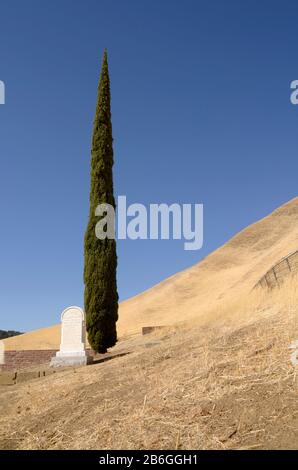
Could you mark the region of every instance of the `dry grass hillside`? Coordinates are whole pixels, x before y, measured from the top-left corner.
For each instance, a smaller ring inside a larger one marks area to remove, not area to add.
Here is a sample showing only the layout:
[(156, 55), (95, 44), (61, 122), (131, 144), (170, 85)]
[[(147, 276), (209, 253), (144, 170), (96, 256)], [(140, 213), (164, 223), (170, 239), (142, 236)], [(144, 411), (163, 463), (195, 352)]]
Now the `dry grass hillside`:
[[(203, 323), (210, 320), (210, 315), (220, 315), (221, 305), (248, 292), (265, 272), (282, 257), (297, 249), (298, 241), (298, 198), (295, 198), (275, 211), (267, 217), (250, 226), (235, 236), (228, 242), (196, 265), (167, 279), (163, 282), (135, 297), (124, 302), (120, 306), (118, 328), (120, 338), (139, 332), (142, 326), (151, 325), (170, 325), (195, 318)], [(34, 331), (18, 337), (10, 338), (4, 341), (6, 349), (54, 349), (59, 348), (60, 338), (60, 324), (52, 327)]]
[(200, 449), (298, 449), (298, 387), (297, 370), (291, 363), (289, 345), (298, 338), (298, 278), (287, 281), (282, 287), (269, 294), (262, 291), (255, 291), (230, 303), (222, 304), (221, 320), (207, 326), (192, 324), (169, 328), (136, 340), (128, 339), (121, 345), (131, 353), (102, 363), (74, 370), (62, 371), (48, 377), (9, 387), (0, 387), (0, 449), (7, 449)]
[[(288, 253), (297, 249), (298, 221), (298, 197), (267, 217), (243, 231), (196, 266), (174, 276), (157, 286), (121, 305), (120, 324), (122, 339), (113, 350), (127, 354), (88, 367), (58, 372), (54, 375), (9, 387), (0, 387), (0, 448), (5, 449), (210, 449), (298, 449), (298, 388), (297, 369), (291, 362), (289, 345), (298, 338), (298, 278), (288, 279), (281, 288), (270, 291), (252, 289), (257, 280), (273, 264)], [(172, 325), (167, 328), (143, 337), (138, 333), (141, 326), (155, 323)], [(43, 331), (43, 344), (51, 344), (50, 335), (54, 328)], [(36, 332), (22, 337), (37, 339), (36, 344), (42, 344)]]

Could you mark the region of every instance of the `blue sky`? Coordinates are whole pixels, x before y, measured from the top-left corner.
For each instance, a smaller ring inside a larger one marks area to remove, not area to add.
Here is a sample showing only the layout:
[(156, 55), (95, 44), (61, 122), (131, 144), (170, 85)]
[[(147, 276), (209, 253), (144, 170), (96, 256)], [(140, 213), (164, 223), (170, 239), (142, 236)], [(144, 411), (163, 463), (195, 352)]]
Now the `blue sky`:
[(183, 241), (118, 241), (118, 282), (120, 298), (125, 299), (138, 293), (174, 273), (194, 264), (243, 228), (297, 195), (298, 106), (290, 104), (290, 81), (298, 79), (297, 38), (298, 5), (296, 1), (175, 0), (108, 0), (51, 0), (2, 0), (0, 7), (0, 79), (6, 83), (6, 104), (0, 107), (0, 208), (1, 212), (0, 255), (0, 328), (28, 330), (56, 323), (62, 309), (71, 304), (83, 305), (83, 240), (88, 213), (90, 148), (98, 79), (103, 48), (107, 46), (110, 65), (115, 162), (114, 177), (116, 194), (126, 195), (129, 203), (203, 203), (205, 208), (204, 247), (199, 251), (183, 251)]

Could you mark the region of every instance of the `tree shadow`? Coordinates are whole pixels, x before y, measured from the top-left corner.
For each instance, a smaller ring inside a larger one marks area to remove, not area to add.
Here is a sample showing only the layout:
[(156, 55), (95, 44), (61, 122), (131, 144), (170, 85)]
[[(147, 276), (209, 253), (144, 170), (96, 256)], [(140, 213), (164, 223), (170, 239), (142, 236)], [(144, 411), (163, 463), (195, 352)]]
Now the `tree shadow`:
[(132, 351), (127, 351), (129, 352), (125, 352), (114, 354), (101, 355), (103, 356), (101, 358), (99, 355), (94, 357), (93, 362), (89, 365), (93, 365), (109, 361), (113, 359), (125, 356), (132, 353), (130, 352)]

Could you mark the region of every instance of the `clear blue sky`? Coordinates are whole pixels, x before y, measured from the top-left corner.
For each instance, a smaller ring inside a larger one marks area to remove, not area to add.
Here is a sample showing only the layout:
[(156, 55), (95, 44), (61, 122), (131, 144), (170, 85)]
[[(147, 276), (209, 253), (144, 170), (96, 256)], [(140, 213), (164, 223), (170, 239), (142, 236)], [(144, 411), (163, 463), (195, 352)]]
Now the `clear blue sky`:
[(118, 279), (120, 298), (124, 299), (136, 294), (174, 273), (194, 264), (246, 226), (297, 195), (298, 150), (298, 107), (290, 103), (290, 82), (298, 78), (298, 1), (146, 0), (75, 0), (2, 0), (0, 8), (0, 79), (6, 83), (6, 104), (0, 107), (0, 212), (1, 216), (0, 249), (0, 328), (28, 330), (56, 323), (62, 309), (71, 304), (83, 305), (83, 240), (88, 214), (90, 144), (102, 50), (107, 46), (110, 65), (115, 162), (114, 175), (116, 194), (127, 195), (128, 202), (204, 203), (205, 207), (204, 248), (199, 251), (183, 251), (183, 241), (122, 241), (118, 243), (119, 268)]

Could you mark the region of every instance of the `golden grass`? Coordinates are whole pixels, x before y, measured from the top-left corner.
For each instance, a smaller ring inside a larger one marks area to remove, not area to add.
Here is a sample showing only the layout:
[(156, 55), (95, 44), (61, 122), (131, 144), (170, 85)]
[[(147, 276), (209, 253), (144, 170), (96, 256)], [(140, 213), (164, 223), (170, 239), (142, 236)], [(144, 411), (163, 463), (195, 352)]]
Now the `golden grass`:
[[(297, 248), (298, 230), (298, 197), (266, 218), (249, 227), (195, 266), (170, 278), (142, 294), (121, 304), (119, 326), (121, 340), (114, 350), (131, 354), (85, 368), (61, 372), (40, 380), (0, 389), (0, 447), (10, 449), (232, 449), (298, 448), (298, 402), (297, 369), (291, 364), (289, 346), (298, 336), (298, 278), (289, 279), (278, 289), (272, 291), (252, 290), (255, 283), (278, 260)], [(6, 349), (55, 347), (59, 335), (57, 326), (5, 341)], [(148, 336), (140, 337), (140, 328), (144, 325), (162, 325), (169, 326)]]
[[(287, 281), (280, 289), (273, 291), (252, 291), (222, 306), (222, 311), (212, 317), (210, 324), (186, 323), (143, 337), (132, 354), (101, 364), (56, 374), (42, 380), (18, 385), (0, 392), (0, 444), (1, 448), (26, 449), (208, 449), (235, 449), (298, 448), (298, 392), (296, 372), (290, 361), (289, 343), (298, 338), (298, 297), (297, 278)], [(126, 340), (128, 349), (132, 340)]]
[[(161, 283), (133, 298), (121, 303), (119, 313), (118, 332), (121, 339), (133, 334), (138, 334), (143, 326), (158, 325), (173, 325), (180, 322), (198, 321), (203, 324), (210, 322), (212, 316), (219, 319), (220, 315), (226, 315), (226, 307), (233, 301), (236, 305), (240, 298), (244, 299), (255, 284), (270, 267), (287, 254), (297, 249), (298, 231), (298, 198), (295, 198), (266, 217), (242, 231), (220, 248), (196, 265), (167, 279)], [(60, 324), (47, 328), (4, 340), (6, 349), (58, 349), (60, 341)], [(53, 321), (59, 321), (59, 312), (53, 312)]]

